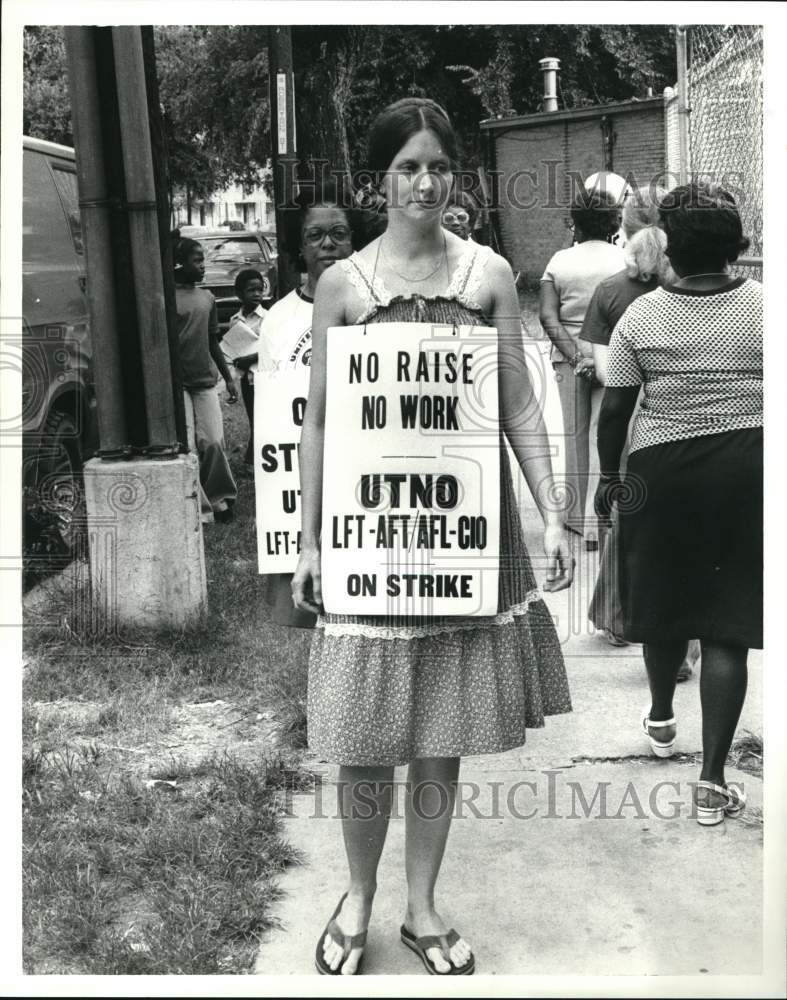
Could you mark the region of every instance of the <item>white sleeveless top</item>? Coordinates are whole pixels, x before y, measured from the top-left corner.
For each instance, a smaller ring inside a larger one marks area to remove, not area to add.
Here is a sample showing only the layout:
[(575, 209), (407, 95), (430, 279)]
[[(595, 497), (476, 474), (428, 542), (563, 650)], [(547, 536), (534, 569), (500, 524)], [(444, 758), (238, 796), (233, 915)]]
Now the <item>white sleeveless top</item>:
[(482, 311), (477, 299), (487, 263), (495, 254), (491, 248), (468, 241), (445, 291), (423, 296), (416, 292), (408, 295), (390, 293), (383, 281), (357, 253), (346, 259), (337, 262), (334, 266), (340, 268), (349, 279), (360, 297), (367, 305), (355, 320), (356, 324), (364, 322), (378, 309), (389, 305), (393, 299), (423, 298), (427, 299), (451, 299), (474, 311)]

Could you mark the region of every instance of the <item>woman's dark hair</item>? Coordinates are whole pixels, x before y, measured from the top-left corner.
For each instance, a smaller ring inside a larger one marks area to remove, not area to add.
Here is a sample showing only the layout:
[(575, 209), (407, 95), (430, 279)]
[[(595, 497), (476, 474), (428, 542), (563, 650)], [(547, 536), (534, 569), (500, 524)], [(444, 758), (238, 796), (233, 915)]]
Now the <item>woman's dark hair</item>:
[(307, 269), (301, 253), (302, 230), (309, 210), (316, 207), (336, 207), (344, 212), (350, 229), (353, 248), (358, 249), (358, 235), (360, 228), (359, 212), (354, 206), (349, 186), (341, 179), (332, 176), (302, 182), (299, 192), (294, 201), (284, 212), (284, 230), (282, 242), (282, 250), (288, 254), (302, 273)]
[(470, 228), (473, 228), (478, 215), (478, 206), (474, 199), (466, 192), (454, 188), (451, 193), (446, 203), (446, 208), (451, 205), (455, 205), (464, 208), (468, 213), (470, 217)]
[(247, 285), (254, 280), (260, 280), (265, 285), (262, 275), (257, 269), (249, 268), (241, 270), (236, 276), (234, 284), (234, 288), (236, 295), (240, 298)]
[(694, 274), (717, 269), (735, 261), (750, 245), (749, 240), (743, 236), (742, 225), (735, 201), (731, 193), (717, 184), (690, 183), (676, 188), (666, 194), (660, 205), (660, 216), (667, 238), (666, 254), (673, 266), (683, 274)]
[(572, 203), (570, 211), (571, 218), (576, 228), (584, 239), (607, 240), (619, 230), (621, 210), (617, 200), (608, 192), (593, 189), (590, 193), (584, 190), (577, 195)]
[[(186, 237), (180, 237), (178, 230), (174, 230), (173, 235), (173, 243), (172, 247), (173, 253), (173, 259), (176, 266), (184, 266), (192, 252), (196, 249), (201, 249), (201, 244), (196, 240)], [(175, 238), (174, 233), (178, 234)]]
[(431, 131), (437, 136), (445, 153), (449, 158), (452, 169), (456, 169), (458, 158), (458, 145), (456, 135), (447, 113), (439, 104), (427, 98), (407, 97), (388, 106), (376, 118), (371, 128), (368, 144), (368, 167), (375, 175), (378, 184), (399, 151), (414, 135), (423, 130)]

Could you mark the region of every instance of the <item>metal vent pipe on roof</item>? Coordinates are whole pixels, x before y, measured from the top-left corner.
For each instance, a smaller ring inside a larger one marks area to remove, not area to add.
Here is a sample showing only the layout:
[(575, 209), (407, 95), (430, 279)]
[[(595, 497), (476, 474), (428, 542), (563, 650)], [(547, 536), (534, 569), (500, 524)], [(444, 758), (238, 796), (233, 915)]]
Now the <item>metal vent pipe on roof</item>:
[(543, 112), (553, 112), (558, 110), (557, 97), (557, 74), (560, 68), (560, 62), (559, 58), (547, 57), (539, 60), (539, 65), (543, 74), (544, 86), (542, 109)]

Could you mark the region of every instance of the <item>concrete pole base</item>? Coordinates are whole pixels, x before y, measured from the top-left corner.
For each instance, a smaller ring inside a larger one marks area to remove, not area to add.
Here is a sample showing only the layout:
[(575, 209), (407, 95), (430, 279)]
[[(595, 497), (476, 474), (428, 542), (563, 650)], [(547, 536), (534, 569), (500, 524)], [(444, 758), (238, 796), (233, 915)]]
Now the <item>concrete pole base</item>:
[(129, 628), (180, 628), (198, 623), (207, 612), (207, 588), (198, 485), (198, 459), (190, 454), (162, 460), (142, 459), (115, 463), (93, 458), (84, 465), (84, 479), (88, 527), (92, 612), (106, 630)]

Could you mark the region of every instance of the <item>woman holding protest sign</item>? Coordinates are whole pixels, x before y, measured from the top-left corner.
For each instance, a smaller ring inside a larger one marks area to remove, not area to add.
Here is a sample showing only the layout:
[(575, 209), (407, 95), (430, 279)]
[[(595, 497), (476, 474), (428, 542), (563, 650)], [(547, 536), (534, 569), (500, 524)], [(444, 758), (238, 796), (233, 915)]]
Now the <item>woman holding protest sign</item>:
[[(318, 943), (315, 958), (319, 972), (333, 975), (359, 972), (390, 810), (394, 766), (409, 764), (405, 809), (408, 900), (400, 937), (433, 975), (466, 975), (474, 972), (475, 960), (468, 942), (448, 928), (435, 908), (434, 891), (450, 826), (460, 759), (464, 755), (501, 752), (524, 744), (526, 726), (542, 726), (546, 715), (571, 711), (563, 659), (552, 621), (540, 595), (522, 536), (503, 436), (507, 436), (543, 517), (548, 591), (570, 586), (574, 565), (562, 519), (562, 500), (556, 501), (545, 428), (525, 364), (518, 302), (510, 266), (488, 248), (461, 239), (440, 226), (457, 159), (456, 137), (445, 111), (429, 99), (407, 98), (388, 107), (373, 124), (368, 144), (371, 171), (386, 200), (388, 225), (384, 234), (322, 277), (315, 301), (312, 379), (301, 444), (303, 546), (292, 589), (296, 606), (320, 615), (310, 657), (308, 713), (310, 747), (339, 768), (339, 803), (350, 875), (349, 886)], [(484, 326), (497, 328), (499, 415), (495, 432), (500, 451), (500, 566), (496, 616), (414, 619), (403, 616), (353, 616), (324, 611), (320, 529), (323, 481), (329, 328), (349, 325), (383, 323)]]
[[(318, 186), (304, 186), (295, 203), (284, 215), (285, 223), (283, 247), (306, 277), (305, 283), (276, 302), (266, 314), (259, 328), (259, 352), (236, 359), (235, 365), (243, 370), (259, 367), (258, 390), (264, 395), (271, 380), (285, 377), (295, 369), (309, 369), (311, 361), (312, 316), (315, 291), (321, 275), (329, 268), (352, 253), (357, 227), (357, 212), (348, 206), (334, 181), (327, 180)], [(315, 614), (295, 607), (292, 600), (291, 573), (268, 573), (267, 599), (272, 608), (272, 622), (286, 626), (312, 628), (315, 621)]]

